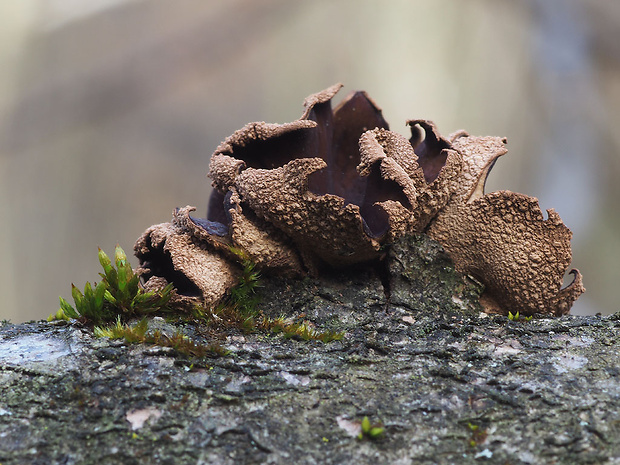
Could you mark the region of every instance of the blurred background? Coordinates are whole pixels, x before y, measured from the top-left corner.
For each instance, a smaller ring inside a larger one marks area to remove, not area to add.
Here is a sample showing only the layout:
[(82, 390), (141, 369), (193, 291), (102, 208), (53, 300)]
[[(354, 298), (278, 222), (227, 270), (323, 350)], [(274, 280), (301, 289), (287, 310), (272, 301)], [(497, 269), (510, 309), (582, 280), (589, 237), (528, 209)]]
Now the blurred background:
[(498, 161), (487, 184), (487, 191), (507, 189), (538, 197), (543, 209), (554, 207), (573, 232), (573, 265), (582, 271), (587, 291), (573, 306), (574, 314), (620, 311), (616, 296), (620, 243), (620, 2), (613, 0), (328, 0), (231, 0), (223, 1), (175, 0), (22, 0), (0, 4), (0, 318), (18, 322), (46, 317), (58, 309), (58, 295), (70, 299), (70, 285), (98, 279), (97, 246), (112, 254), (117, 242), (129, 253), (136, 239), (149, 225), (169, 221), (173, 208), (190, 204), (205, 212), (211, 184), (206, 177), (210, 155), (223, 138), (250, 121), (288, 122), (301, 116), (303, 98), (334, 83), (346, 84), (336, 102), (351, 90), (365, 89), (382, 109), (392, 129), (408, 135), (405, 120), (415, 118), (433, 119), (445, 135), (462, 128), (475, 135), (507, 136), (509, 154)]

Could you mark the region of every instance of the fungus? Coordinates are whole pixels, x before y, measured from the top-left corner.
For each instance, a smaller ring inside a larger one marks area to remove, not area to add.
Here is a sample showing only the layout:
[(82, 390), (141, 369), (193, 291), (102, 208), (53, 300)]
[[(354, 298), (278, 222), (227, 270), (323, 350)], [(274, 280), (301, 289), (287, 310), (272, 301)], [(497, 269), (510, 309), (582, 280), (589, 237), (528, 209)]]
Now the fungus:
[[(281, 125), (252, 122), (229, 137), (218, 147), (212, 158), (210, 172), (217, 201), (210, 201), (208, 219), (220, 220), (224, 217), (221, 200), (228, 194), (235, 195), (260, 218), (274, 225), (292, 239), (301, 254), (308, 269), (315, 270), (324, 262), (335, 268), (379, 258), (381, 245), (408, 232), (421, 231), (432, 217), (447, 201), (451, 193), (450, 183), (455, 181), (460, 170), (460, 154), (451, 148), (449, 141), (438, 137), (431, 122), (414, 121), (412, 142), (390, 131), (377, 105), (363, 92), (352, 92), (332, 111), (331, 100), (342, 85), (335, 85), (306, 99), (304, 112), (298, 121)], [(413, 143), (417, 146), (435, 172), (428, 175), (418, 163)], [(416, 124), (423, 125), (430, 137), (423, 137)], [(436, 159), (441, 159), (441, 167), (437, 166)]]
[(232, 260), (223, 254), (229, 243), (220, 224), (197, 220), (190, 217), (189, 213), (195, 209), (191, 206), (175, 210), (172, 222), (152, 226), (145, 231), (137, 241), (134, 247), (135, 254), (140, 261), (138, 271), (141, 275), (147, 290), (161, 289), (169, 283), (174, 283), (176, 291), (173, 301), (182, 304), (190, 304), (196, 300), (204, 301), (208, 305), (217, 303), (237, 281), (238, 272)]
[(405, 234), (426, 233), (443, 245), (460, 273), (471, 275), (483, 283), (486, 289), (481, 300), (487, 311), (562, 314), (567, 313), (574, 300), (584, 291), (578, 270), (572, 284), (561, 290), (562, 279), (571, 260), (570, 233), (553, 210), (545, 221), (535, 198), (504, 191), (484, 195), (484, 183), (496, 159), (505, 153), (505, 139), (494, 137), (472, 137), (463, 131), (445, 139), (430, 120), (410, 120), (411, 138), (390, 131), (379, 107), (363, 92), (353, 92), (332, 110), (331, 101), (342, 85), (338, 84), (306, 98), (301, 118), (287, 124), (249, 123), (222, 142), (212, 156), (209, 173), (214, 190), (209, 200), (207, 219), (192, 218), (190, 206), (176, 211), (172, 222), (150, 227), (135, 245), (146, 285), (156, 287), (172, 281), (183, 298), (216, 303), (239, 277), (238, 257), (229, 252), (231, 247), (241, 248), (259, 269), (300, 276), (307, 272), (318, 274), (323, 267), (341, 267), (382, 259), (383, 247)]
[(475, 277), (485, 284), (485, 291), (480, 301), (487, 311), (505, 314), (519, 312), (524, 315), (530, 315), (535, 313), (559, 315), (567, 314), (572, 304), (585, 290), (579, 270), (569, 271), (574, 277), (572, 283), (561, 290), (563, 279), (572, 259), (570, 244), (572, 233), (562, 222), (558, 214), (552, 209), (546, 210), (549, 218), (545, 220), (537, 199), (513, 192), (503, 191), (484, 194), (484, 183), (497, 158), (505, 154), (505, 139), (490, 137), (471, 137), (465, 131), (453, 136), (453, 146), (463, 154), (463, 170), (459, 187), (445, 208), (435, 217), (426, 233), (442, 244), (453, 260), (458, 271)]

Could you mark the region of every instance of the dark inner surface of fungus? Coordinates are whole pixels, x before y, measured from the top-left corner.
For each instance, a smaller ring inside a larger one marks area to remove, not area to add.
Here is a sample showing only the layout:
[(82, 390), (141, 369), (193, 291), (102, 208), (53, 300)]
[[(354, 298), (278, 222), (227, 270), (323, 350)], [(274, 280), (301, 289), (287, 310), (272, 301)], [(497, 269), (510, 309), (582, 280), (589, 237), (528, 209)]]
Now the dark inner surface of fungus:
[(424, 173), (425, 180), (429, 185), (438, 177), (439, 173), (445, 164), (448, 154), (444, 149), (449, 149), (450, 145), (448, 141), (442, 138), (429, 123), (423, 120), (411, 120), (406, 123), (410, 126), (412, 135), (410, 141), (418, 158), (418, 163)]
[(225, 228), (229, 221), (224, 205), (225, 194), (221, 192), (216, 189), (212, 190), (212, 191), (208, 201), (207, 220), (214, 222), (221, 223)]
[(389, 218), (387, 214), (381, 206), (375, 205), (375, 203), (390, 200), (397, 200), (405, 207), (411, 210), (412, 206), (402, 191), (402, 189), (395, 181), (382, 179), (379, 167), (377, 162), (367, 177), (367, 187), (363, 201), (361, 202), (360, 213), (367, 229), (368, 236), (378, 239), (382, 238), (387, 232), (389, 228)]
[(191, 297), (201, 297), (202, 293), (196, 284), (192, 281), (182, 272), (175, 269), (172, 260), (170, 253), (164, 250), (163, 247), (154, 247), (149, 239), (148, 247), (150, 252), (141, 257), (141, 268), (150, 270), (150, 273), (143, 273), (141, 277), (144, 282), (148, 281), (151, 277), (156, 276), (164, 278), (168, 283), (174, 283), (175, 289), (177, 294)]
[[(384, 234), (388, 227), (387, 216), (381, 208), (374, 206), (374, 202), (390, 199), (400, 201), (405, 206), (410, 207), (409, 203), (399, 187), (394, 182), (382, 180), (378, 173), (369, 177), (361, 177), (357, 171), (357, 167), (360, 163), (359, 140), (362, 134), (368, 130), (378, 128), (389, 129), (389, 125), (383, 117), (381, 111), (363, 91), (349, 93), (332, 112), (331, 100), (314, 105), (306, 118), (318, 124), (313, 128), (299, 128), (267, 140), (257, 139), (242, 146), (235, 146), (233, 156), (242, 161), (250, 168), (263, 169), (278, 168), (295, 159), (306, 158), (322, 158), (328, 166), (311, 174), (308, 178), (308, 190), (316, 195), (333, 194), (345, 199), (345, 205), (352, 204), (360, 206), (371, 237), (378, 237)], [(210, 196), (207, 216), (208, 220), (228, 225), (224, 193), (214, 190)]]
[[(213, 190), (209, 200), (207, 215), (207, 219), (191, 217), (193, 222), (204, 229), (211, 234), (216, 234), (221, 237), (223, 237), (227, 235), (229, 231), (229, 226), (232, 220), (229, 211), (232, 207), (230, 199), (233, 193), (229, 191), (225, 195), (216, 190)], [(213, 230), (218, 232), (211, 231)]]
[(204, 229), (207, 233), (215, 235), (220, 237), (224, 237), (228, 234), (229, 228), (225, 225), (223, 221), (219, 222), (209, 220), (204, 218), (200, 218), (190, 217), (193, 222), (197, 225)]
[(368, 180), (358, 174), (357, 167), (360, 161), (359, 144), (359, 139), (364, 132), (378, 127), (388, 129), (388, 124), (384, 119), (380, 111), (364, 92), (353, 92), (346, 97), (336, 108), (332, 113), (330, 101), (316, 105), (310, 113), (309, 118), (317, 121), (318, 125), (316, 129), (318, 142), (317, 146), (319, 150), (315, 156), (323, 159), (327, 164), (326, 168), (310, 175), (308, 179), (308, 186), (310, 191), (318, 195), (331, 194), (337, 195), (345, 200), (345, 204), (361, 205), (366, 194)]
[(316, 157), (319, 149), (316, 140), (317, 139), (316, 132), (317, 128), (299, 128), (267, 140), (257, 139), (243, 146), (235, 146), (234, 157), (244, 161), (247, 167), (259, 169), (272, 169), (280, 167), (293, 160), (299, 158), (309, 158)]

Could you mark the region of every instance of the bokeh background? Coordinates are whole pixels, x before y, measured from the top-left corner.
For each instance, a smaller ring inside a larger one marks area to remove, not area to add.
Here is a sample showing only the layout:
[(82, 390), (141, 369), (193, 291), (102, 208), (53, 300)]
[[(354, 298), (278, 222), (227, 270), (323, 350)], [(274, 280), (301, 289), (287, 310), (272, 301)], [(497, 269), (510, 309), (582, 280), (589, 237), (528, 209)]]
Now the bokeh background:
[(334, 83), (344, 82), (342, 96), (354, 89), (365, 89), (381, 107), (392, 129), (407, 135), (406, 118), (433, 119), (445, 135), (463, 127), (473, 134), (507, 136), (509, 153), (496, 164), (486, 190), (508, 189), (538, 197), (543, 208), (554, 207), (573, 231), (573, 266), (582, 270), (587, 291), (573, 307), (574, 314), (617, 312), (618, 265), (620, 257), (620, 2), (613, 0), (314, 0), (225, 0), (23, 0), (0, 3), (0, 318), (18, 322), (46, 317), (58, 308), (58, 295), (70, 298), (70, 284), (98, 280), (97, 246), (111, 253), (117, 242), (129, 252), (135, 240), (149, 225), (169, 220), (174, 207), (192, 204), (204, 213), (211, 184), (206, 178), (210, 154), (222, 139), (249, 121), (287, 122), (300, 117), (303, 98)]

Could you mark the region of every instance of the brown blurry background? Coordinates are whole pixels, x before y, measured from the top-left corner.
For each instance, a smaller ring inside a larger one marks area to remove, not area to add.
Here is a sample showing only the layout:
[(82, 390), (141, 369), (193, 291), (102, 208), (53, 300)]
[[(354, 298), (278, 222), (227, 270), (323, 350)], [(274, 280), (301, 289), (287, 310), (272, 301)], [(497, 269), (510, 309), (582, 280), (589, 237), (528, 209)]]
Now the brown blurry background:
[(381, 107), (392, 129), (407, 135), (406, 118), (434, 119), (444, 135), (465, 127), (471, 134), (507, 136), (509, 152), (495, 167), (486, 190), (508, 189), (539, 197), (542, 209), (554, 207), (573, 231), (573, 266), (581, 269), (588, 292), (575, 303), (573, 314), (620, 311), (616, 302), (620, 239), (620, 2), (607, 0), (324, 0), (223, 0), (24, 0), (0, 3), (0, 317), (17, 322), (45, 317), (58, 308), (58, 295), (70, 298), (70, 284), (98, 280), (97, 246), (112, 254), (116, 242), (130, 252), (136, 239), (149, 225), (170, 220), (173, 207), (191, 204), (204, 214), (210, 185), (206, 177), (210, 155), (222, 139), (249, 121), (288, 122), (300, 116), (304, 97), (338, 81), (346, 84), (341, 96), (354, 89), (365, 89)]

